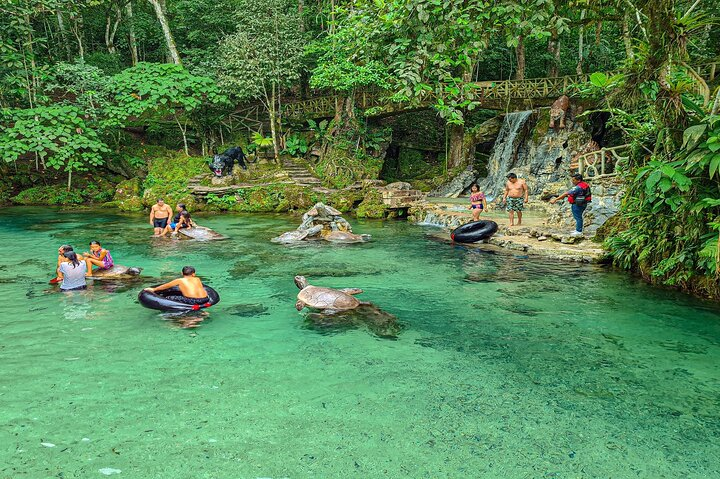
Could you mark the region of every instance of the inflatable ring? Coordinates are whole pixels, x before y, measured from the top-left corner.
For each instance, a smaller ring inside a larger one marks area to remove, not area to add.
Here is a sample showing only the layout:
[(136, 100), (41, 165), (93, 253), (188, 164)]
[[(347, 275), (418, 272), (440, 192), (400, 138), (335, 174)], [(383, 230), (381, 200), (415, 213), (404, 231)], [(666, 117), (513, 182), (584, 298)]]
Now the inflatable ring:
[(459, 227), (452, 231), (451, 235), (451, 239), (456, 242), (463, 243), (472, 243), (492, 237), (498, 231), (498, 225), (495, 221), (483, 220), (468, 223)]
[(155, 292), (143, 290), (138, 294), (138, 299), (142, 306), (151, 309), (170, 312), (175, 312), (194, 311), (207, 308), (219, 302), (220, 298), (217, 292), (211, 287), (204, 285), (209, 301), (203, 304), (188, 304), (173, 300), (168, 298), (168, 296), (175, 296), (182, 295), (179, 288), (175, 287), (160, 291)]

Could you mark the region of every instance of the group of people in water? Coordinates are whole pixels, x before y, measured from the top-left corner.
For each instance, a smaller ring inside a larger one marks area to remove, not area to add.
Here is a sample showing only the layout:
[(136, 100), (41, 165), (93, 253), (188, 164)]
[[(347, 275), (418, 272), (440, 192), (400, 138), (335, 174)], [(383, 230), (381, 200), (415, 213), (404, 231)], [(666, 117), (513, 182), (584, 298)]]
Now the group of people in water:
[[(64, 291), (82, 290), (87, 287), (86, 278), (93, 277), (93, 269), (108, 270), (114, 266), (113, 258), (109, 250), (103, 248), (98, 241), (91, 241), (89, 245), (89, 251), (82, 253), (76, 252), (72, 246), (66, 244), (59, 247), (57, 264), (56, 277), (52, 282), (60, 285), (60, 289)], [(154, 229), (154, 236), (163, 236), (169, 233), (176, 234), (181, 228), (188, 228), (196, 226), (184, 203), (176, 204), (176, 211), (174, 215), (171, 207), (164, 203), (164, 199), (158, 199), (151, 209), (150, 216), (150, 222)], [(188, 293), (190, 298), (199, 299), (206, 298), (208, 295), (199, 295), (205, 290), (199, 290), (191, 285), (196, 282), (193, 280), (181, 281), (186, 275), (184, 271), (188, 268), (193, 270), (187, 275), (189, 278), (194, 277), (194, 268), (188, 266), (183, 269), (183, 278), (176, 280), (181, 282), (177, 284), (168, 283), (154, 288), (159, 291), (175, 286), (179, 286), (183, 294)]]
[(112, 268), (114, 264), (112, 256), (108, 250), (103, 248), (98, 241), (91, 241), (89, 245), (89, 251), (80, 254), (74, 251), (74, 248), (70, 245), (61, 245), (58, 250), (57, 273), (54, 283), (60, 283), (61, 290), (78, 290), (86, 288), (86, 282), (85, 278), (93, 276), (93, 267), (97, 267), (105, 270)]
[[(590, 187), (585, 181), (581, 174), (577, 173), (571, 176), (573, 187), (566, 192), (550, 200), (551, 205), (567, 197), (571, 207), (571, 211), (577, 227), (570, 235), (575, 236), (583, 236), (583, 213), (592, 199)], [(509, 173), (501, 203), (505, 205), (505, 208), (509, 215), (509, 226), (521, 226), (524, 207), (528, 202), (529, 189), (525, 180), (518, 178), (515, 173)], [(478, 221), (482, 212), (487, 210), (487, 200), (485, 194), (481, 192), (478, 184), (474, 182), (471, 186), (469, 207), (472, 211), (473, 221)], [(517, 223), (515, 223), (515, 214), (517, 214)]]

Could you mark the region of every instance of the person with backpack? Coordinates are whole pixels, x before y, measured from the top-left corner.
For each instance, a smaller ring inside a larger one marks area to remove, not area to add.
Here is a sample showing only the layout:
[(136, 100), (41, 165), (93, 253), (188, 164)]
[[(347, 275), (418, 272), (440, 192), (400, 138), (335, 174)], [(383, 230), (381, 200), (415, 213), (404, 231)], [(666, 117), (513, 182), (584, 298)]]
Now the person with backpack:
[(583, 214), (588, 204), (592, 201), (591, 190), (589, 184), (585, 182), (581, 174), (577, 173), (572, 175), (573, 188), (557, 197), (550, 200), (550, 203), (553, 204), (566, 197), (571, 205), (571, 211), (576, 223), (576, 227), (575, 231), (571, 233), (571, 236), (583, 236)]

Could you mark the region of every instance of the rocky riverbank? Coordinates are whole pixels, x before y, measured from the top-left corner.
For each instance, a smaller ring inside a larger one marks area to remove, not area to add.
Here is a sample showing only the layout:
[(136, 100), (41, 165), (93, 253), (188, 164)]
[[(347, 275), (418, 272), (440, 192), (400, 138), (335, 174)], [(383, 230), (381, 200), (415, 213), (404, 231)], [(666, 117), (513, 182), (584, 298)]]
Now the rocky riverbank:
[[(507, 218), (504, 211), (499, 211), (490, 207), (490, 211), (483, 215), (483, 219), (495, 220), (500, 226), (498, 232), (486, 242), (467, 246), (482, 248), (488, 245), (554, 260), (589, 263), (604, 263), (605, 253), (600, 244), (593, 242), (590, 237), (571, 237), (568, 229), (548, 224), (550, 218), (544, 203), (532, 202), (524, 219), (524, 226), (509, 227)], [(419, 202), (409, 212), (409, 220), (418, 224), (438, 226), (443, 229), (438, 234), (446, 238), (449, 231), (471, 220), (471, 213), (460, 210), (459, 204)]]

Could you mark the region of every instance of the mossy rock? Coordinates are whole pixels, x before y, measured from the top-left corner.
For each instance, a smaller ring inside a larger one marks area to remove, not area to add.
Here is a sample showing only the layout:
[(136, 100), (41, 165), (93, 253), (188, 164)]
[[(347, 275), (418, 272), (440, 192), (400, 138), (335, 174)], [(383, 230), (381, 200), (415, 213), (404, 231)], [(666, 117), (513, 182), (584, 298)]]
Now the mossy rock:
[(366, 193), (362, 202), (358, 206), (356, 213), (357, 217), (362, 218), (372, 218), (376, 219), (383, 218), (386, 216), (387, 209), (382, 200), (382, 194), (376, 189), (369, 189)]
[(138, 178), (134, 178), (123, 181), (116, 185), (115, 189), (114, 200), (120, 201), (140, 196), (142, 189), (142, 181)]
[[(147, 197), (157, 197), (151, 202), (154, 203), (158, 196), (163, 198), (169, 203), (168, 198), (173, 198), (174, 202), (187, 195), (188, 180), (203, 173), (207, 172), (207, 159), (203, 157), (190, 157), (181, 152), (171, 152), (166, 150), (164, 155), (148, 160), (148, 173), (143, 183), (144, 192), (143, 197), (147, 204)], [(152, 191), (149, 196), (147, 190)]]
[(184, 203), (189, 211), (195, 210), (198, 203), (194, 196), (192, 196), (186, 188), (180, 191), (164, 194), (164, 189), (152, 187), (144, 190), (142, 198), (142, 205), (146, 207), (150, 207), (156, 203), (158, 199), (162, 198), (164, 202), (174, 208), (179, 203)]
[(535, 144), (539, 144), (542, 140), (547, 134), (549, 130), (550, 118), (550, 108), (542, 108), (537, 110), (536, 122), (533, 129), (532, 134), (532, 139)]
[(319, 199), (316, 194), (307, 188), (296, 185), (288, 185), (283, 193), (279, 203), (275, 210), (277, 212), (293, 210), (306, 210), (313, 206)]
[(363, 195), (362, 191), (345, 189), (334, 191), (327, 197), (327, 204), (342, 212), (350, 212), (355, 206), (357, 204), (363, 200)]
[(365, 179), (378, 179), (383, 162), (380, 158), (363, 155), (357, 157), (348, 150), (343, 148), (336, 147), (330, 149), (326, 155), (318, 162), (313, 169), (316, 175), (323, 181), (323, 185), (327, 187), (339, 189), (347, 187), (360, 180)]
[(143, 200), (138, 196), (133, 196), (128, 198), (111, 202), (115, 204), (116, 207), (122, 211), (135, 212), (141, 211), (144, 209)]
[(67, 190), (66, 186), (56, 185), (38, 186), (27, 189), (21, 192), (11, 199), (15, 203), (25, 205), (78, 205), (83, 203), (84, 199), (80, 191), (76, 189)]

